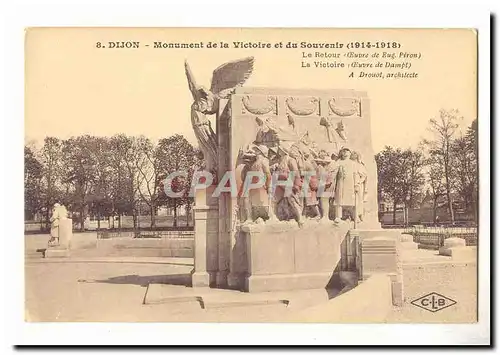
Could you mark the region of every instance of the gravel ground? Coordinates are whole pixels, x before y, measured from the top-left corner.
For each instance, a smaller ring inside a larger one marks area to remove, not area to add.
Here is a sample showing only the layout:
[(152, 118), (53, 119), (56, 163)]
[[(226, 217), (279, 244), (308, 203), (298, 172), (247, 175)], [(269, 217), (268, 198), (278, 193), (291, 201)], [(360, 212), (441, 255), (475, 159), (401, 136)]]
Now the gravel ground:
[[(52, 262), (48, 259), (41, 259), (41, 254), (36, 252), (36, 248), (46, 245), (46, 241), (36, 239), (26, 244), (25, 285), (25, 301), (28, 321), (60, 321), (169, 322), (173, 321), (190, 322), (251, 322), (280, 321), (286, 314), (286, 308), (278, 306), (257, 306), (201, 310), (198, 302), (154, 305), (142, 305), (147, 284), (164, 282), (181, 285), (187, 282), (193, 266), (154, 263), (100, 262), (91, 263), (79, 262)], [(442, 262), (443, 258), (431, 255), (432, 251), (421, 251), (411, 257), (411, 264), (404, 265), (405, 304), (400, 308), (394, 308), (385, 321), (391, 323), (463, 323), (476, 321), (477, 288), (476, 281), (476, 263), (460, 263)], [(455, 305), (434, 313), (412, 305), (411, 301), (434, 291), (456, 301)]]
[[(405, 301), (403, 307), (399, 308), (395, 308), (388, 318), (388, 322), (393, 323), (413, 323), (417, 322), (428, 323), (469, 323), (477, 321), (477, 267), (475, 263), (428, 263), (420, 266), (410, 265), (404, 267), (404, 283)], [(413, 305), (411, 302), (419, 298), (433, 292), (435, 292), (458, 302), (454, 305), (436, 312), (431, 312)]]
[(142, 305), (148, 283), (152, 282), (159, 283), (166, 282), (180, 285), (186, 282), (192, 267), (160, 264), (133, 264), (27, 263), (25, 268), (26, 272), (26, 308), (29, 314), (29, 321), (90, 322), (244, 322), (260, 322), (275, 318), (286, 310), (283, 306), (257, 306), (201, 310), (198, 302), (191, 302), (151, 305)]

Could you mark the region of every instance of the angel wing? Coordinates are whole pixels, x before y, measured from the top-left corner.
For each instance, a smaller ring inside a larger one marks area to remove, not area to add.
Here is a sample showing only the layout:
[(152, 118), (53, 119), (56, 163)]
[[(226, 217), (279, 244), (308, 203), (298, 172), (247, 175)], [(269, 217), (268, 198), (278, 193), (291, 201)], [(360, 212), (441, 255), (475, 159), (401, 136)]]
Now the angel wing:
[(227, 98), (239, 86), (243, 85), (252, 73), (253, 69), (254, 57), (248, 57), (242, 59), (226, 63), (214, 70), (212, 78), (210, 91), (221, 98)]
[(185, 62), (185, 71), (188, 83), (189, 88), (195, 101), (199, 98), (198, 87), (195, 80), (187, 60)]

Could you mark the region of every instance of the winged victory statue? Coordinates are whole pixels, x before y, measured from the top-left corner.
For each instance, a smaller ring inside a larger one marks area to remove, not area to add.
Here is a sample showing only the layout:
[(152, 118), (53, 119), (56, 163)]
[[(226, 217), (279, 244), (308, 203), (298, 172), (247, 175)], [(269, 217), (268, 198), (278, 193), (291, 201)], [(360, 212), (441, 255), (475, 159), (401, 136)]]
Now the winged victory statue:
[(217, 113), (219, 106), (219, 99), (227, 99), (236, 89), (244, 84), (251, 74), (253, 70), (254, 57), (248, 57), (226, 63), (215, 69), (212, 76), (211, 85), (209, 90), (202, 86), (197, 85), (191, 70), (187, 61), (185, 61), (185, 70), (189, 87), (194, 101), (191, 106), (191, 121), (193, 129), (206, 163), (206, 170), (215, 173), (217, 165), (217, 136), (212, 127), (207, 115), (211, 115)]

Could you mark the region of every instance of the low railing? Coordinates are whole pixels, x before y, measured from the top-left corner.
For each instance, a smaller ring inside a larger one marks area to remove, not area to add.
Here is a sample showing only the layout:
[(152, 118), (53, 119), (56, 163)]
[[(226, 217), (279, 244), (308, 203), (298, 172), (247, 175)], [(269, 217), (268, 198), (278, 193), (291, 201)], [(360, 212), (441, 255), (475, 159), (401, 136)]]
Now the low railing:
[(438, 249), (444, 245), (445, 238), (461, 238), (465, 240), (467, 246), (478, 246), (478, 237), (477, 228), (465, 227), (450, 227), (446, 228), (442, 227), (419, 227), (416, 226), (404, 229), (404, 233), (412, 235), (414, 242), (418, 243), (420, 248), (431, 249)]
[(170, 230), (143, 230), (123, 231), (119, 231), (106, 230), (102, 231), (97, 231), (97, 239), (123, 238), (138, 238), (159, 239), (163, 238), (176, 239), (194, 239), (194, 231)]
[[(73, 224), (73, 233), (96, 233), (94, 232), (102, 233), (109, 232), (111, 236), (117, 233), (135, 233), (140, 232), (140, 233), (152, 231), (151, 227), (146, 227), (146, 226), (138, 228), (129, 227), (119, 228), (115, 228), (85, 229), (81, 230), (80, 224)], [(50, 225), (48, 226), (39, 222), (29, 222), (24, 224), (24, 233), (28, 235), (31, 234), (50, 234)], [(153, 231), (165, 231), (176, 232), (181, 231), (194, 232), (194, 226), (172, 226), (155, 226)]]

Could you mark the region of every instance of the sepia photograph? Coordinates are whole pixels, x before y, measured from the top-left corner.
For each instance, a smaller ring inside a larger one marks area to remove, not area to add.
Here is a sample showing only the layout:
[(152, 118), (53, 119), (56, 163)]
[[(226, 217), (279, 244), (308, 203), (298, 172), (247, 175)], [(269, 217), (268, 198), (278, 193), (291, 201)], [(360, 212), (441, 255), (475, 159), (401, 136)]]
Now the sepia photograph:
[(490, 164), (480, 159), (480, 125), (478, 95), (478, 31), (474, 28), (387, 28), (113, 27), (33, 27), (24, 29), (24, 294), (24, 320), (27, 324), (104, 323), (246, 324), (401, 325), (477, 325), (480, 320), (480, 284), (479, 249), (491, 236), (480, 232), (481, 208), (490, 201), (480, 200), (480, 164)]

